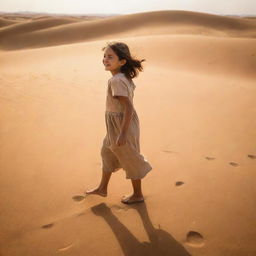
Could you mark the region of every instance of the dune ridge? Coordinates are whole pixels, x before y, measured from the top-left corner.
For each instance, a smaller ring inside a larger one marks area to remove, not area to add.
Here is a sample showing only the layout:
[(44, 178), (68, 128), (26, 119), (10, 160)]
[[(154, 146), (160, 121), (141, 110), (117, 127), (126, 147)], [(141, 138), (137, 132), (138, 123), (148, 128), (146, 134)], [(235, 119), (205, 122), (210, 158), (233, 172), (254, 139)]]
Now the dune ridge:
[(0, 29), (0, 49), (5, 50), (10, 50), (43, 47), (87, 41), (99, 40), (103, 38), (110, 38), (114, 35), (123, 36), (136, 36), (158, 34), (194, 34), (209, 35), (225, 37), (235, 37), (256, 38), (256, 25), (254, 21), (248, 19), (228, 17), (210, 14), (186, 11), (153, 11), (155, 12), (138, 13), (96, 20), (75, 22), (78, 20), (68, 19), (44, 19), (33, 21), (29, 23), (18, 24)]
[(14, 21), (3, 18), (0, 17), (0, 28), (7, 26), (12, 25), (17, 23), (17, 21)]
[(37, 20), (33, 21), (29, 21), (16, 24), (0, 29), (0, 37), (13, 36), (13, 34), (15, 35), (25, 33), (41, 30), (56, 26), (63, 25), (75, 22), (81, 21), (81, 20), (73, 18), (44, 18)]
[[(163, 68), (168, 68), (179, 71), (192, 72), (200, 75), (230, 77), (243, 77), (247, 80), (256, 80), (256, 75), (255, 71), (256, 67), (256, 48), (255, 39), (219, 37), (196, 35), (170, 35), (153, 35), (136, 37), (127, 37), (124, 41), (132, 42), (136, 41), (138, 45), (147, 46), (145, 47), (137, 47), (135, 56), (138, 54), (144, 58), (152, 65)], [(91, 45), (92, 49), (89, 51), (98, 51), (100, 55), (101, 46), (105, 45), (105, 41), (97, 41), (97, 47), (95, 42), (86, 42), (78, 44), (63, 45), (52, 47), (36, 49), (28, 54), (26, 50), (14, 51), (4, 51), (0, 56), (1, 69), (4, 71), (6, 65), (27, 65), (24, 61), (31, 63), (36, 68), (38, 59), (47, 58), (51, 57), (51, 61), (57, 61), (62, 55), (61, 53), (65, 51), (66, 55), (70, 54), (70, 63), (76, 63), (78, 56), (82, 51), (82, 56), (89, 56), (88, 51), (86, 54), (84, 49)], [(152, 43), (148, 44), (149, 40)]]

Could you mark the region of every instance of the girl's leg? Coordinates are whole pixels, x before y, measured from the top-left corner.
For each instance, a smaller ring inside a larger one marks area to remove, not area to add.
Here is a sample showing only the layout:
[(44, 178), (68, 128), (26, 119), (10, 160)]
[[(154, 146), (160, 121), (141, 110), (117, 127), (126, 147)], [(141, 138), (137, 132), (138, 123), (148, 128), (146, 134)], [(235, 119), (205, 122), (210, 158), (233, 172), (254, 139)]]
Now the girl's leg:
[(142, 191), (141, 188), (141, 179), (139, 179), (135, 180), (131, 179), (132, 184), (134, 193), (133, 194), (134, 197), (139, 197), (137, 198), (143, 197)]
[(141, 179), (133, 180), (132, 178), (131, 180), (133, 188), (133, 192), (134, 191), (132, 195), (125, 197), (122, 198), (121, 202), (126, 204), (137, 203), (143, 202), (144, 200), (141, 188)]
[(107, 191), (108, 185), (112, 172), (110, 172), (102, 171), (102, 176), (101, 181), (99, 186), (93, 189), (89, 190), (86, 191), (86, 194), (97, 194), (105, 197), (106, 195), (107, 197)]

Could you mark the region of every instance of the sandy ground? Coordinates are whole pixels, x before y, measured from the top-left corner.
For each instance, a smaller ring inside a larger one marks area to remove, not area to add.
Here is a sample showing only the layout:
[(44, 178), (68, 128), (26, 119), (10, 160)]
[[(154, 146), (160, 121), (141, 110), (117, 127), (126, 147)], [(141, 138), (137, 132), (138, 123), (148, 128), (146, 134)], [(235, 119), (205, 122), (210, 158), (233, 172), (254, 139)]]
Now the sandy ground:
[[(256, 234), (256, 118), (256, 20), (236, 17), (226, 17), (202, 13), (179, 11), (158, 11), (87, 20), (81, 17), (9, 16), (3, 15), (0, 20), (0, 116), (1, 126), (0, 169), (1, 173), (0, 254), (5, 256), (94, 255), (112, 255), (239, 256), (256, 256), (255, 238)], [(106, 132), (104, 120), (106, 86), (111, 74), (102, 66), (103, 48), (107, 41), (119, 41), (127, 42), (134, 57), (145, 58), (144, 71), (133, 81), (136, 85), (134, 105), (141, 122), (141, 151), (154, 168), (143, 181), (145, 204), (130, 206), (120, 203), (121, 196), (132, 193), (130, 181), (125, 178), (125, 172), (121, 170), (113, 175), (109, 185), (108, 198), (92, 195), (84, 198), (84, 191), (97, 185), (101, 176), (100, 148)]]

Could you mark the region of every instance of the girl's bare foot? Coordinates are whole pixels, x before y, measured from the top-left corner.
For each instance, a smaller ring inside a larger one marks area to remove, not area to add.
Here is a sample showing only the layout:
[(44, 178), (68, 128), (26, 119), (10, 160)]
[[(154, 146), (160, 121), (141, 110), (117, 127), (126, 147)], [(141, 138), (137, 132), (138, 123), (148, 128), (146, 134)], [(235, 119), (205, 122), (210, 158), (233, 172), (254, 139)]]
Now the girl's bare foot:
[(140, 203), (144, 202), (144, 200), (143, 195), (138, 196), (133, 194), (133, 195), (128, 196), (124, 196), (121, 201), (122, 203), (127, 204)]
[(85, 191), (85, 194), (89, 195), (90, 194), (95, 194), (105, 197), (107, 196), (107, 191), (102, 189), (99, 187), (89, 190)]

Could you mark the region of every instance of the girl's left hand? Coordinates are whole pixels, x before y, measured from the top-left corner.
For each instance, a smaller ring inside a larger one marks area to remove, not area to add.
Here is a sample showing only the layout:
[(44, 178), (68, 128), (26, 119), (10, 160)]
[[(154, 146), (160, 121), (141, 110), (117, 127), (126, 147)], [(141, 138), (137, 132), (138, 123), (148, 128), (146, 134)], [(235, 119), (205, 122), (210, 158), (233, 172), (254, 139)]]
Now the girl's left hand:
[(127, 134), (125, 133), (120, 133), (120, 135), (118, 137), (116, 142), (117, 146), (121, 146), (125, 144), (126, 144)]

